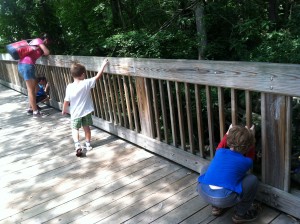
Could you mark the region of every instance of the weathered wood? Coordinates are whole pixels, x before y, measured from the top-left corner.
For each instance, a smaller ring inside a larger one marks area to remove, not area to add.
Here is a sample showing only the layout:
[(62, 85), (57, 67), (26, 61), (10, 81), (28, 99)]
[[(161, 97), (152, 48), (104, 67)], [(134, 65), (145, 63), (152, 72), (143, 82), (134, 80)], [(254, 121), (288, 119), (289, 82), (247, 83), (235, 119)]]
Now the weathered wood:
[(104, 118), (105, 120), (109, 120), (110, 119), (109, 116), (107, 101), (106, 95), (105, 93), (104, 82), (104, 78), (103, 75), (100, 79), (99, 81), (98, 79), (98, 83), (100, 83), (100, 90), (102, 99), (102, 103), (104, 108), (105, 117)]
[(125, 100), (126, 104), (127, 112), (129, 123), (129, 127), (132, 131), (133, 130), (133, 126), (132, 113), (132, 107), (130, 106), (130, 102), (129, 87), (125, 77), (123, 75), (123, 81), (125, 96)]
[[(135, 81), (136, 77), (143, 78), (150, 78), (155, 77), (162, 83), (173, 83), (180, 82), (187, 83), (188, 87), (190, 83), (203, 85), (207, 82), (212, 84), (207, 86), (212, 86), (214, 91), (217, 87), (224, 88), (230, 88), (233, 92), (245, 91), (246, 101), (246, 111), (239, 111), (246, 120), (248, 126), (251, 122), (251, 91), (257, 91), (263, 94), (268, 93), (273, 93), (280, 94), (277, 96), (286, 98), (286, 106), (282, 109), (285, 114), (286, 118), (280, 123), (282, 128), (279, 130), (275, 130), (273, 125), (265, 120), (269, 116), (273, 116), (269, 109), (260, 108), (262, 112), (263, 136), (263, 148), (267, 145), (270, 147), (274, 142), (269, 143), (268, 135), (274, 135), (267, 133), (274, 130), (281, 139), (281, 143), (279, 147), (283, 148), (281, 153), (272, 156), (275, 157), (281, 157), (275, 163), (279, 168), (281, 173), (280, 188), (289, 191), (290, 183), (290, 167), (291, 157), (290, 152), (291, 146), (291, 142), (290, 138), (292, 133), (291, 126), (291, 121), (292, 117), (290, 116), (291, 108), (288, 104), (291, 99), (285, 95), (290, 95), (295, 96), (297, 92), (293, 86), (294, 90), (292, 94), (288, 93), (283, 93), (279, 88), (287, 89), (290, 87), (284, 83), (289, 83), (293, 78), (293, 84), (299, 82), (298, 76), (299, 72), (295, 69), (294, 65), (287, 65), (259, 63), (254, 63), (251, 69), (246, 62), (242, 71), (232, 76), (229, 71), (222, 74), (218, 72), (212, 74), (203, 72), (198, 66), (199, 62), (197, 60), (197, 66), (193, 67), (193, 61), (181, 60), (170, 60), (126, 59), (112, 58), (110, 64), (106, 69), (107, 73), (112, 74), (116, 67), (116, 75), (126, 77), (129, 81), (130, 94), (128, 94), (128, 100), (131, 104), (133, 111), (130, 116), (134, 116), (135, 121), (133, 125), (136, 132), (140, 132), (136, 127), (141, 127), (136, 123), (140, 121), (136, 115), (136, 101), (134, 91), (136, 87)], [(70, 78), (68, 74), (69, 66), (44, 66), (43, 63), (37, 65), (38, 72), (51, 72), (50, 75), (54, 77), (53, 83), (60, 82), (52, 88), (58, 99), (51, 100), (51, 105), (55, 105), (56, 108), (61, 108), (61, 104), (63, 99), (66, 83)], [(175, 118), (171, 124), (171, 130), (164, 127), (166, 140), (171, 133), (175, 142), (174, 147), (169, 147), (163, 144), (161, 145), (170, 152), (160, 152), (168, 158), (172, 158), (173, 149), (180, 150), (176, 145), (180, 142), (177, 140), (179, 131), (178, 126), (175, 126), (177, 121), (177, 108), (168, 106), (164, 109), (169, 110), (173, 113)], [(24, 81), (16, 74), (16, 61), (1, 61), (2, 72), (9, 71), (12, 75), (11, 77), (6, 74), (2, 76), (6, 83), (11, 82), (13, 87), (20, 83), (20, 86), (24, 87)], [(215, 100), (210, 97), (209, 101), (214, 101), (207, 105), (207, 114), (209, 118), (208, 129), (210, 149), (213, 150), (216, 143), (210, 137), (215, 137), (213, 132), (214, 130), (213, 118), (214, 110), (217, 106)], [(222, 64), (222, 69), (228, 71), (228, 68), (237, 68), (244, 63), (231, 63), (200, 61), (200, 64), (203, 65), (212, 65), (211, 69), (215, 69)], [(265, 158), (263, 158), (263, 168), (262, 179), (267, 181), (269, 177), (278, 184), (275, 179), (276, 174), (273, 172), (269, 172), (271, 165), (274, 161), (268, 159), (267, 164)], [(194, 165), (188, 164), (194, 160), (184, 154), (175, 159), (182, 163), (192, 167)], [(79, 57), (88, 62), (87, 67), (91, 67), (90, 71), (95, 71), (99, 68), (93, 70), (93, 66), (99, 64), (99, 57), (97, 62), (88, 57)], [(22, 116), (16, 115), (14, 118), (15, 122), (20, 122), (20, 124), (26, 124), (22, 120)], [(106, 103), (110, 103), (109, 97), (113, 97), (111, 91), (106, 91)], [(164, 97), (162, 101), (169, 99), (175, 95), (172, 87), (171, 90), (171, 97)], [(233, 93), (233, 106), (237, 101), (237, 94)], [(96, 108), (95, 116), (100, 117), (99, 109)], [(253, 75), (248, 69), (260, 71)], [(267, 102), (264, 98), (261, 105), (266, 106)], [(219, 123), (220, 131), (221, 134), (222, 125), (220, 117)], [(156, 147), (161, 147), (160, 141), (156, 141)], [(185, 97), (188, 97), (188, 93), (191, 89), (185, 91)], [(261, 82), (261, 85), (254, 85), (257, 81)], [(234, 121), (238, 117), (233, 117), (233, 121), (236, 123), (239, 121)], [(107, 121), (116, 121), (115, 117)], [(6, 126), (9, 124), (4, 121), (3, 125)], [(280, 78), (280, 88), (277, 85)], [(164, 121), (168, 121), (168, 116), (166, 116)], [(266, 91), (263, 89), (270, 84)], [(127, 132), (126, 128), (120, 130)], [(66, 63), (59, 60), (58, 63)], [(110, 111), (107, 108), (104, 113)], [(269, 154), (263, 154), (263, 156), (269, 156)], [(192, 66), (187, 69), (187, 65)], [(283, 67), (285, 72), (281, 72)], [(59, 136), (54, 134), (54, 138)], [(140, 135), (130, 137), (140, 137)], [(5, 141), (6, 146), (9, 141)], [(136, 141), (142, 141), (142, 138)], [(147, 138), (146, 144), (149, 144)], [(243, 85), (249, 86), (244, 88)], [(95, 103), (96, 107), (100, 106)], [(184, 78), (181, 74), (185, 74)], [(264, 166), (268, 166), (267, 170)], [(52, 56), (48, 57), (50, 60)], [(94, 102), (96, 100), (94, 95)], [(236, 111), (237, 107), (233, 109)], [(222, 84), (219, 82), (225, 82)]]
[(150, 89), (146, 87), (146, 80), (143, 78), (136, 78), (136, 87), (137, 99), (139, 115), (141, 127), (141, 134), (143, 134), (149, 137), (154, 137), (154, 131), (153, 116), (151, 110), (149, 103), (150, 105), (149, 93), (146, 92)]
[(131, 104), (133, 112), (134, 124), (135, 131), (138, 133), (140, 132), (140, 125), (138, 115), (137, 106), (137, 102), (136, 95), (134, 90), (135, 90), (134, 80), (129, 76), (128, 78), (130, 94)]
[[(263, 176), (262, 182), (278, 188), (279, 189), (284, 189), (284, 182), (286, 175), (286, 161), (285, 156), (287, 155), (286, 151), (290, 152), (290, 148), (286, 148), (286, 132), (285, 132), (287, 125), (287, 112), (286, 114), (287, 101), (286, 97), (270, 94), (264, 94), (264, 109), (262, 112), (266, 113), (263, 116), (265, 122), (263, 123), (262, 130), (266, 139), (263, 143), (263, 155), (262, 160), (263, 172), (262, 176)], [(265, 125), (268, 124), (268, 126)]]
[(159, 86), (160, 98), (162, 114), (163, 125), (164, 135), (164, 139), (165, 143), (167, 143), (169, 142), (168, 133), (168, 125), (167, 116), (166, 105), (165, 98), (166, 100), (165, 93), (163, 86), (163, 81), (161, 80), (159, 80)]
[[(150, 183), (148, 181), (144, 187), (139, 189), (131, 192), (125, 191), (129, 193), (124, 197), (122, 192), (113, 198), (113, 202), (108, 204), (109, 200), (101, 200), (94, 202), (96, 203), (92, 202), (88, 205), (93, 205), (95, 210), (91, 212), (85, 216), (76, 219), (74, 223), (92, 223), (96, 222), (104, 217), (111, 215), (127, 207), (131, 204), (133, 204), (155, 193), (160, 191), (170, 185), (174, 183), (188, 175), (188, 170), (184, 169), (180, 169), (156, 181)], [(159, 176), (160, 174), (156, 175)], [(124, 202), (126, 203), (119, 203)]]
[[(294, 64), (265, 63), (253, 62), (233, 62), (219, 61), (197, 60), (181, 60), (159, 59), (122, 58), (109, 58), (110, 63), (106, 70), (108, 73), (153, 78), (206, 85), (217, 86), (232, 88), (255, 91), (281, 94), (295, 96), (300, 96), (297, 92), (300, 85), (300, 65)], [(100, 67), (100, 63), (104, 58), (100, 57), (66, 56), (50, 55), (52, 56), (42, 58), (37, 62), (48, 66), (48, 65), (62, 67), (70, 67), (71, 61), (78, 60), (85, 64), (88, 70), (98, 71)], [(11, 61), (11, 58), (6, 54), (1, 54), (0, 59)]]
[(189, 144), (190, 152), (194, 154), (195, 154), (195, 150), (194, 133), (193, 127), (192, 110), (191, 111), (192, 106), (191, 99), (190, 88), (189, 84), (185, 83), (185, 87), (186, 103), (186, 104), (187, 122), (189, 138)]
[(109, 223), (111, 222), (120, 223), (124, 222), (132, 217), (133, 217), (138, 214), (142, 211), (142, 208), (146, 209), (149, 208), (158, 203), (162, 200), (169, 198), (177, 192), (182, 190), (186, 187), (184, 186), (189, 186), (190, 184), (195, 183), (195, 177), (197, 177), (193, 174), (191, 174), (172, 184), (172, 187), (167, 187), (156, 193), (149, 196), (129, 207), (104, 219), (97, 223)]
[(128, 121), (126, 113), (127, 111), (125, 105), (124, 97), (125, 99), (125, 97), (123, 89), (122, 82), (123, 79), (119, 76), (117, 76), (118, 83), (118, 87), (120, 94), (121, 105), (122, 111), (122, 118), (123, 118), (120, 123), (122, 125), (120, 126), (128, 127)]
[(180, 144), (182, 149), (185, 150), (186, 150), (186, 130), (184, 124), (184, 118), (182, 104), (181, 91), (180, 87), (180, 83), (176, 82), (175, 83), (176, 98), (177, 104), (177, 111), (179, 124), (178, 129), (180, 136)]
[(111, 105), (113, 117), (113, 121), (116, 125), (118, 123), (116, 107), (114, 93), (112, 84), (111, 80), (111, 76), (107, 75), (106, 78), (107, 76), (108, 89), (109, 93), (108, 97), (109, 95), (108, 101), (110, 102), (109, 105)]
[[(206, 203), (201, 200), (198, 196), (195, 190), (197, 184), (192, 184), (194, 185), (189, 186), (185, 189), (179, 192), (168, 198), (162, 202), (157, 204), (156, 205), (126, 221), (125, 224), (143, 223), (147, 224), (152, 222), (159, 223), (178, 223), (184, 219), (185, 214), (190, 215), (193, 210), (197, 211), (202, 208), (199, 204), (203, 206), (203, 204), (206, 205)], [(191, 203), (196, 200), (196, 204)], [(176, 215), (173, 214), (176, 213)]]
[(237, 98), (237, 93), (235, 89), (231, 89), (231, 117), (232, 125), (238, 125), (238, 115)]
[(97, 115), (103, 119), (105, 119), (105, 117), (104, 107), (101, 91), (101, 86), (100, 84), (101, 80), (96, 82), (94, 90), (96, 95), (97, 96), (95, 100), (98, 102), (99, 108), (99, 113), (98, 111), (99, 115)]
[(253, 124), (252, 121), (252, 101), (251, 92), (249, 91), (245, 91), (245, 95), (246, 107), (246, 126), (250, 128), (250, 126), (251, 128)]
[(210, 153), (210, 158), (213, 158), (215, 149), (215, 147), (214, 142), (215, 144), (214, 137), (214, 125), (213, 112), (212, 101), (211, 92), (211, 88), (210, 86), (206, 86), (206, 93), (207, 105), (207, 109), (208, 127), (209, 135)]
[(177, 129), (176, 127), (175, 116), (174, 101), (172, 91), (172, 85), (170, 81), (167, 81), (168, 101), (169, 99), (169, 109), (171, 124), (172, 138), (173, 146), (177, 147), (176, 146), (178, 145), (177, 134)]
[[(187, 201), (187, 202), (180, 205), (177, 205), (178, 207), (163, 216), (156, 220), (155, 221), (155, 222), (160, 223), (167, 223), (165, 224), (172, 223), (179, 223), (189, 217), (191, 213), (194, 213), (198, 211), (203, 208), (207, 204), (201, 200), (199, 196), (196, 196), (196, 193), (192, 194), (190, 191), (190, 195), (181, 200), (184, 202), (186, 201), (184, 200), (191, 199)], [(192, 190), (190, 189), (186, 189), (186, 190), (181, 193), (186, 193), (185, 191), (188, 190)]]
[(117, 86), (116, 77), (114, 74), (112, 77), (113, 85), (113, 89), (115, 101), (115, 104), (117, 108), (117, 117), (118, 119), (116, 123), (121, 125), (122, 124), (122, 120), (120, 108), (120, 104), (119, 101), (120, 103), (119, 97), (118, 90)]
[(159, 116), (158, 102), (157, 95), (157, 81), (153, 79), (151, 79), (152, 92), (153, 102), (154, 115), (155, 121), (156, 136), (159, 141), (161, 140), (161, 135), (160, 130), (161, 126)]
[(220, 132), (220, 139), (222, 139), (226, 132), (225, 129), (226, 128), (225, 125), (225, 116), (224, 107), (225, 109), (224, 102), (224, 89), (220, 87), (218, 87), (218, 99), (219, 115)]
[(113, 126), (110, 122), (107, 122), (98, 118), (93, 117), (94, 125), (104, 130), (108, 130), (113, 134), (118, 136), (144, 148), (152, 152), (162, 156), (180, 164), (193, 170), (200, 173), (202, 166), (209, 164), (209, 161), (198, 157), (189, 153), (185, 151), (179, 150), (173, 146), (160, 142), (156, 140), (137, 133), (131, 130), (125, 129), (127, 128)]
[(292, 195), (286, 192), (262, 183), (261, 182), (257, 195), (257, 199), (270, 206), (292, 215), (293, 216), (298, 218), (299, 220), (300, 216), (299, 211), (300, 199), (299, 197), (295, 197)]
[(195, 93), (196, 105), (197, 123), (198, 138), (199, 152), (200, 157), (203, 158), (204, 156), (204, 135), (203, 124), (201, 100), (200, 93), (200, 89), (199, 85), (195, 85)]
[(106, 102), (108, 107), (109, 121), (112, 122), (113, 122), (113, 114), (111, 102), (110, 98), (109, 89), (108, 83), (107, 79), (109, 78), (108, 75), (104, 74), (103, 75), (103, 81), (104, 89), (103, 89), (105, 96)]

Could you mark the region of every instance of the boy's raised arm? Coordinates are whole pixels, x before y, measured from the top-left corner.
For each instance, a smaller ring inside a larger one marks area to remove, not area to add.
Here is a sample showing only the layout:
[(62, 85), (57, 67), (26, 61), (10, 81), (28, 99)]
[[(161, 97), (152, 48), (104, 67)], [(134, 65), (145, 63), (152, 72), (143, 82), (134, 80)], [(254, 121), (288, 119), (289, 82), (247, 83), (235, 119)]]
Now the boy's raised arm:
[(109, 62), (107, 58), (105, 59), (103, 60), (105, 61), (103, 61), (100, 69), (95, 77), (96, 81), (100, 79), (103, 74), (104, 69), (105, 67), (108, 63)]

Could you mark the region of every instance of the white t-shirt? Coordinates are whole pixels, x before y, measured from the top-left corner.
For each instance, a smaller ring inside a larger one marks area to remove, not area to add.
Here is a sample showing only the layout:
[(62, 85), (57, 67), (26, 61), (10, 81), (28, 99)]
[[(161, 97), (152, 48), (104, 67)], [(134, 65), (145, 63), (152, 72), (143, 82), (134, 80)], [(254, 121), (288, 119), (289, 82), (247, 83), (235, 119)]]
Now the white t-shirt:
[(94, 77), (93, 78), (87, 79), (82, 80), (77, 83), (74, 82), (69, 84), (68, 85), (66, 89), (66, 95), (64, 100), (70, 102), (70, 110), (71, 118), (72, 120), (78, 118), (82, 117), (94, 111), (94, 109), (90, 91), (91, 91), (91, 89), (95, 87), (95, 83), (96, 81)]

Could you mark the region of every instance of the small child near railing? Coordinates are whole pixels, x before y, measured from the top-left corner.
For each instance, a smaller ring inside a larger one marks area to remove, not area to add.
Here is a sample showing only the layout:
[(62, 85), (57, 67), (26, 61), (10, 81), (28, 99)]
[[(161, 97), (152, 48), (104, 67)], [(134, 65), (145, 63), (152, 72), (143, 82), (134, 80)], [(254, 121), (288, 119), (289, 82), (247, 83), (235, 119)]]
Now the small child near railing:
[(197, 190), (198, 192), (206, 202), (212, 205), (212, 215), (219, 216), (223, 214), (226, 209), (234, 206), (235, 211), (232, 219), (234, 223), (241, 223), (254, 221), (257, 217), (258, 213), (258, 209), (252, 207), (258, 188), (259, 182), (256, 176), (248, 172), (252, 168), (253, 162), (252, 158), (245, 156), (255, 141), (254, 132), (254, 126), (249, 129), (249, 128), (242, 126), (230, 126), (227, 136), (227, 144), (229, 148), (221, 148), (217, 150), (215, 156), (209, 166), (204, 166), (201, 171), (200, 176), (198, 179), (198, 185)]
[(79, 141), (79, 127), (84, 129), (86, 144), (85, 142), (85, 147), (88, 151), (92, 149), (90, 142), (91, 140), (91, 132), (90, 127), (93, 123), (91, 114), (94, 110), (92, 99), (90, 95), (91, 89), (95, 87), (95, 83), (102, 77), (105, 66), (108, 64), (108, 59), (105, 59), (102, 64), (100, 69), (96, 76), (85, 80), (86, 74), (86, 69), (84, 65), (77, 63), (72, 64), (71, 69), (71, 74), (75, 82), (69, 84), (66, 89), (66, 93), (63, 105), (62, 114), (67, 114), (69, 109), (71, 117), (71, 121), (72, 135), (74, 142), (75, 146), (76, 156), (78, 157), (82, 156), (83, 149)]

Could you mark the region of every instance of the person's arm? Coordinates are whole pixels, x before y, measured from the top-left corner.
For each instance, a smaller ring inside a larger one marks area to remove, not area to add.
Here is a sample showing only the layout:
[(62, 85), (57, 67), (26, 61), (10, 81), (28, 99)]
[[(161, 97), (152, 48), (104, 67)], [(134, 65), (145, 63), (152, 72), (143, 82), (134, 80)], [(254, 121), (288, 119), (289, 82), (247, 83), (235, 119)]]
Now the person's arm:
[(48, 82), (47, 82), (45, 86), (44, 90), (47, 95), (49, 94), (49, 87), (50, 89)]
[(108, 59), (104, 59), (104, 61), (103, 61), (100, 69), (95, 77), (96, 81), (100, 79), (103, 74), (104, 69), (108, 63)]
[(227, 146), (227, 132), (223, 137), (219, 144), (218, 145), (216, 149), (217, 150), (221, 148), (226, 148)]
[(232, 127), (232, 124), (231, 124), (228, 129), (226, 133), (223, 137), (221, 141), (218, 145), (216, 149), (217, 150), (221, 148), (226, 148), (227, 146), (227, 136), (229, 132), (229, 131)]
[(69, 103), (71, 102), (67, 101), (64, 101), (62, 111), (62, 115), (69, 113), (68, 112)]
[(247, 157), (252, 159), (253, 161), (255, 158), (255, 146), (254, 145), (250, 147), (248, 151), (245, 155)]
[(50, 53), (49, 49), (46, 47), (44, 43), (40, 44), (39, 43), (39, 47), (42, 49), (44, 56), (46, 56), (50, 54)]

